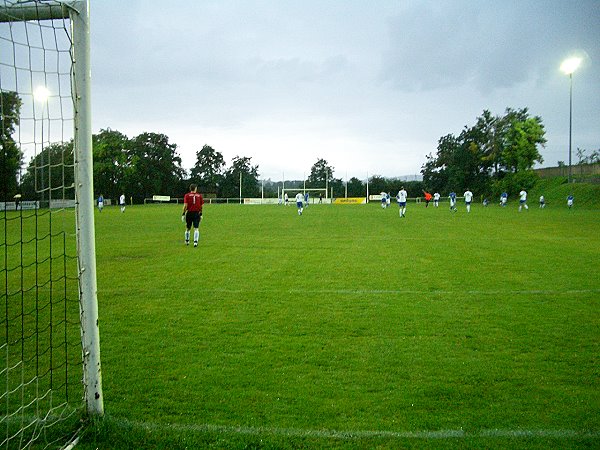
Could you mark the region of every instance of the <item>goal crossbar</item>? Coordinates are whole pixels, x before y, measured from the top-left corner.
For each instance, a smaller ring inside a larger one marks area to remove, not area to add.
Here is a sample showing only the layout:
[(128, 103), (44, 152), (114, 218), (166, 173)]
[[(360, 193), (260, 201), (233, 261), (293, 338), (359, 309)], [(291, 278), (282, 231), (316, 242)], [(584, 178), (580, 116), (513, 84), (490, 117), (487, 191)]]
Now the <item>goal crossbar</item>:
[(77, 5), (81, 5), (84, 1), (71, 1), (69, 2), (39, 3), (26, 2), (19, 3), (6, 7), (0, 7), (0, 22), (28, 21), (31, 20), (46, 20), (69, 19), (71, 10), (77, 11)]

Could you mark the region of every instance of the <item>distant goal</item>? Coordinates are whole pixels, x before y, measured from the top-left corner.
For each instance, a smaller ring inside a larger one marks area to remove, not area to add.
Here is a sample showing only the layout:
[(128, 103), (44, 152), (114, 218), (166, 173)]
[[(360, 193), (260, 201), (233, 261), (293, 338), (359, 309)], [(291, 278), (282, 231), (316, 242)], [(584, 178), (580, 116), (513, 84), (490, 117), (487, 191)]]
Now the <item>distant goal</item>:
[(327, 188), (283, 188), (281, 192), (281, 199), (285, 199), (285, 194), (289, 195), (288, 196), (288, 200), (291, 202), (295, 201), (295, 196), (299, 193), (303, 194), (303, 200), (308, 193), (308, 203), (311, 204), (325, 203), (329, 203), (328, 190)]

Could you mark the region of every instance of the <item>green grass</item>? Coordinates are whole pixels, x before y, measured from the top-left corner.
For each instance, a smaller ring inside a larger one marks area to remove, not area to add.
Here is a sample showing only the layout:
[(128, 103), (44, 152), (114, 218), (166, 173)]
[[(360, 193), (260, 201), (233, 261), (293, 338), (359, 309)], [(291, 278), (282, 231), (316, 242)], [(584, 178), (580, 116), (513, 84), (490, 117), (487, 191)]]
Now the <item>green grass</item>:
[(556, 177), (552, 178), (539, 180), (529, 196), (531, 203), (536, 205), (540, 195), (544, 195), (548, 206), (554, 208), (562, 208), (566, 206), (566, 200), (569, 195), (574, 195), (574, 207), (581, 208), (598, 209), (600, 198), (600, 185), (589, 183), (573, 183), (569, 184), (566, 177)]
[(96, 214), (99, 309), (106, 418), (84, 433), (79, 448), (396, 448), (400, 447), (571, 448), (600, 446), (600, 322), (597, 311), (600, 304), (598, 210), (536, 209), (518, 214), (514, 203), (507, 208), (474, 206), (471, 214), (409, 204), (407, 218), (399, 219), (396, 206), (386, 211), (375, 204), (364, 206), (310, 206), (300, 218), (293, 207), (273, 206), (206, 205), (200, 248), (184, 247), (179, 206), (129, 207), (124, 215), (115, 207)]

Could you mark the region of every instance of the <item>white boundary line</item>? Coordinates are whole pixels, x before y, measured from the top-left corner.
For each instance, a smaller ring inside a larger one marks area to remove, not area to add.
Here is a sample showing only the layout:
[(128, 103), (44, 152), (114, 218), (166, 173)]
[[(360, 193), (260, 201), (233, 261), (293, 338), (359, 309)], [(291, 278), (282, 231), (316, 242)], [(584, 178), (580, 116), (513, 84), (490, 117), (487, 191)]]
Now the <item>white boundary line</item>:
[(367, 294), (380, 295), (455, 295), (459, 294), (472, 295), (571, 295), (595, 293), (600, 293), (600, 288), (596, 289), (556, 290), (494, 290), (490, 291), (478, 290), (433, 290), (429, 291), (409, 290), (396, 290), (342, 289), (229, 289), (225, 288), (205, 289), (200, 288), (199, 292), (225, 293), (237, 294), (248, 293), (276, 293), (278, 292), (290, 294), (329, 294), (352, 295), (363, 295)]
[(600, 431), (583, 431), (563, 429), (554, 430), (546, 429), (518, 429), (514, 430), (502, 429), (486, 429), (476, 432), (467, 432), (462, 429), (452, 430), (424, 431), (367, 431), (361, 430), (351, 431), (298, 429), (294, 428), (257, 427), (215, 425), (205, 424), (201, 425), (167, 424), (118, 420), (113, 419), (118, 425), (138, 427), (153, 430), (167, 429), (194, 432), (214, 432), (247, 435), (269, 435), (306, 438), (324, 438), (348, 440), (371, 438), (414, 439), (454, 439), (477, 438), (556, 438), (571, 439), (575, 438), (596, 439), (600, 438)]
[[(206, 288), (200, 288), (194, 293), (213, 293), (234, 294), (257, 293), (307, 294), (324, 294), (347, 295), (462, 295), (543, 295), (572, 295), (600, 293), (600, 288), (588, 289), (554, 290), (493, 290), (489, 291), (481, 290), (433, 290), (429, 291), (392, 289), (388, 290), (368, 289), (288, 289), (266, 288), (250, 289)], [(102, 292), (122, 292), (124, 289), (116, 289), (109, 287), (105, 287)], [(173, 288), (169, 286), (169, 291), (177, 290), (184, 291), (189, 291), (189, 288), (177, 287)]]

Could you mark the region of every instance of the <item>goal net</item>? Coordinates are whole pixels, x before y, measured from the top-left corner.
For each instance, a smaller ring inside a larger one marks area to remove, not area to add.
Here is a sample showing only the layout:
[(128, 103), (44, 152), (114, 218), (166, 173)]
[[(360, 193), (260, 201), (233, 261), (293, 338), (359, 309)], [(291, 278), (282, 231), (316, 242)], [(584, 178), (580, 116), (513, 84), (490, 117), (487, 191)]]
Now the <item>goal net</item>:
[(102, 403), (97, 316), (91, 151), (91, 129), (89, 121), (89, 41), (87, 1), (25, 0), (16, 1), (0, 0), (0, 297), (0, 334), (0, 448), (39, 448), (63, 446), (75, 439), (83, 417), (91, 413), (102, 413)]

